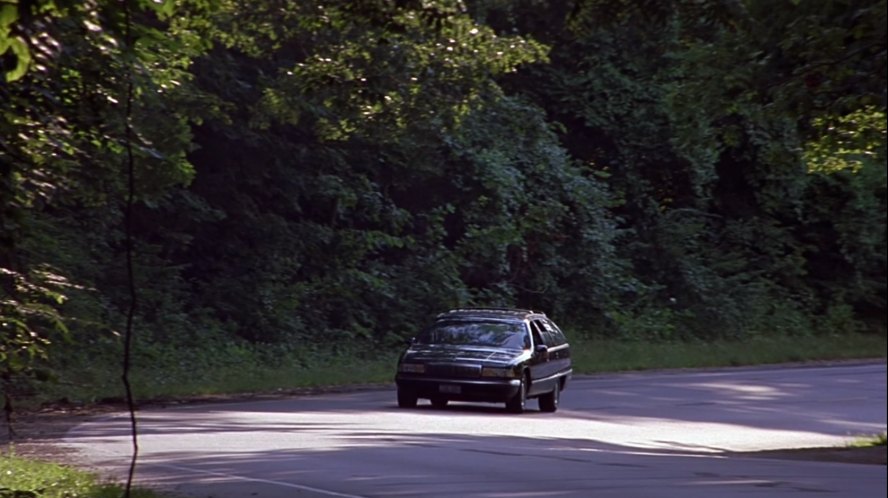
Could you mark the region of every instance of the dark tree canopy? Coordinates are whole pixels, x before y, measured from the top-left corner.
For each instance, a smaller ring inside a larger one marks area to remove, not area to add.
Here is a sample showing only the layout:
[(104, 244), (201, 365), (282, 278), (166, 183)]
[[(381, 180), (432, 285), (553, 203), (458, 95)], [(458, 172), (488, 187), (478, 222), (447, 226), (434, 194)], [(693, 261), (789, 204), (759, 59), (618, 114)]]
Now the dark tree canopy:
[(320, 340), (345, 347), (395, 344), (437, 310), (466, 304), (539, 307), (587, 335), (653, 340), (736, 338), (774, 334), (884, 332), (886, 304), (886, 1), (684, 0), (639, 2), (600, 0), (134, 1), (132, 47), (127, 46), (121, 2), (0, 1), (0, 214), (0, 359), (10, 374), (29, 371), (52, 347), (99, 347), (121, 329), (127, 300), (122, 219), (125, 198), (124, 85), (131, 77), (136, 89), (131, 123), (135, 131), (137, 203), (133, 223), (141, 304), (137, 319), (146, 343), (182, 347), (240, 341), (294, 348)]

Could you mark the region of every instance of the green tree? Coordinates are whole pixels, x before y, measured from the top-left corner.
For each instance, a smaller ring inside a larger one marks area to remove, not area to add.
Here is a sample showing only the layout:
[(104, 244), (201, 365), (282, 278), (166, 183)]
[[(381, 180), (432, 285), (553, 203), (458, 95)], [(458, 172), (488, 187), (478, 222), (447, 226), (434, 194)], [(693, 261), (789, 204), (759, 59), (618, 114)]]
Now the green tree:
[[(407, 333), (436, 309), (466, 303), (571, 303), (571, 297), (541, 297), (535, 294), (568, 279), (555, 253), (569, 251), (567, 232), (544, 238), (549, 228), (587, 235), (589, 261), (577, 261), (593, 275), (610, 262), (613, 231), (600, 204), (606, 196), (592, 179), (581, 177), (559, 147), (537, 109), (504, 95), (493, 78), (528, 62), (543, 60), (544, 47), (519, 37), (498, 35), (461, 12), (458, 3), (302, 2), (282, 14), (251, 2), (248, 14), (234, 3), (229, 11), (215, 11), (207, 36), (221, 46), (196, 66), (201, 89), (225, 102), (225, 116), (206, 121), (195, 134), (200, 147), (191, 157), (199, 172), (192, 189), (225, 217), (196, 227), (195, 253), (202, 256), (187, 267), (202, 302), (243, 327), (241, 334), (251, 340), (274, 340), (328, 330), (330, 336), (381, 338)], [(595, 295), (604, 294), (608, 285), (595, 281)], [(578, 226), (577, 219), (590, 219), (596, 226)], [(228, 234), (229, 244), (218, 245), (221, 234)], [(579, 201), (573, 194), (590, 196)]]
[[(26, 375), (34, 366), (33, 360), (44, 358), (59, 332), (116, 332), (122, 325), (121, 303), (126, 302), (123, 262), (122, 208), (126, 196), (125, 153), (126, 82), (132, 80), (136, 89), (132, 110), (140, 209), (150, 212), (174, 186), (189, 182), (193, 170), (184, 158), (190, 142), (187, 114), (178, 110), (184, 101), (181, 82), (187, 83), (187, 47), (197, 46), (196, 39), (160, 32), (157, 13), (147, 2), (133, 31), (138, 42), (130, 53), (125, 46), (125, 14), (119, 2), (4, 2), (4, 30), (0, 35), (23, 41), (28, 53), (16, 49), (12, 76), (0, 89), (4, 107), (0, 119), (0, 160), (3, 176), (2, 190), (3, 228), (0, 262), (3, 272), (3, 323), (12, 331), (2, 337), (3, 363), (9, 369)], [(149, 244), (152, 227), (144, 227), (143, 241)], [(164, 281), (145, 279), (157, 288), (165, 286)], [(61, 314), (60, 303), (67, 301)]]
[[(633, 328), (660, 338), (688, 332), (705, 338), (719, 332), (738, 337), (748, 333), (801, 332), (812, 329), (810, 317), (829, 306), (810, 278), (810, 235), (799, 235), (812, 229), (803, 216), (813, 180), (808, 165), (877, 156), (885, 137), (869, 124), (868, 141), (849, 141), (822, 132), (839, 128), (825, 123), (861, 123), (885, 109), (885, 2), (681, 2), (553, 2), (546, 15), (532, 15), (539, 4), (529, 0), (521, 2), (473, 2), (474, 13), (503, 31), (531, 35), (552, 44), (552, 63), (523, 71), (506, 86), (512, 91), (527, 94), (546, 109), (549, 117), (563, 124), (562, 143), (593, 172), (605, 178), (621, 202), (615, 210), (630, 231), (621, 246), (645, 285), (624, 295), (624, 308), (612, 314), (623, 333), (631, 334)], [(876, 175), (867, 175), (869, 188), (845, 195), (862, 200), (867, 212), (848, 213), (852, 220), (879, 220), (881, 187)], [(885, 246), (877, 227), (856, 249), (872, 256)], [(848, 283), (839, 279), (829, 294), (833, 300)], [(881, 278), (877, 264), (858, 273)], [(824, 245), (820, 256), (833, 250)]]

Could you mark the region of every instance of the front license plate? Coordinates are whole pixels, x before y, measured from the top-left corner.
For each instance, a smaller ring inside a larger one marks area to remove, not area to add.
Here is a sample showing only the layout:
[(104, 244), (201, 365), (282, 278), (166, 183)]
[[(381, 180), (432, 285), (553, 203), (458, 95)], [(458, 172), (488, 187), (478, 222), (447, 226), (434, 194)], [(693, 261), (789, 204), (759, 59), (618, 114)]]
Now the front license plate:
[(454, 394), (459, 394), (461, 391), (461, 387), (458, 385), (441, 384), (443, 385), (439, 385), (439, 392), (443, 393)]

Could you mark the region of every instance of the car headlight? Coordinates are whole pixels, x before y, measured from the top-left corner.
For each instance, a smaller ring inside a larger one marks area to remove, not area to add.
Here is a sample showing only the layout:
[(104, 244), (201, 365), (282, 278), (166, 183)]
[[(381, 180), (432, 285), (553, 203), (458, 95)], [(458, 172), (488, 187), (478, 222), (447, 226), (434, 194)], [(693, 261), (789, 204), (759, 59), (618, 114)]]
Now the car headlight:
[(512, 368), (506, 368), (484, 367), (481, 373), (482, 377), (486, 377), (509, 378), (514, 377), (514, 373)]
[(399, 371), (405, 373), (425, 373), (425, 365), (421, 364), (405, 363), (399, 364)]

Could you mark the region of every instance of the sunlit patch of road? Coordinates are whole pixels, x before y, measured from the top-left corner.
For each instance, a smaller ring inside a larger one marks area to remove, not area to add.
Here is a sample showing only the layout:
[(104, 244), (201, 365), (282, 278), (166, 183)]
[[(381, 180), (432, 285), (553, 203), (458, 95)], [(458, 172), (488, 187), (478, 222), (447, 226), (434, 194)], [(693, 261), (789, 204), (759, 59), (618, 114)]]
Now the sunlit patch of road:
[[(139, 413), (141, 469), (146, 480), (182, 491), (227, 496), (250, 485), (262, 487), (266, 496), (290, 496), (284, 490), (326, 496), (494, 496), (497, 489), (509, 494), (526, 490), (533, 496), (584, 496), (591, 490), (619, 489), (612, 496), (684, 496), (661, 488), (668, 485), (687, 492), (718, 489), (718, 496), (731, 496), (732, 490), (766, 492), (755, 496), (780, 496), (784, 491), (808, 487), (848, 487), (864, 495), (873, 486), (885, 496), (885, 477), (854, 470), (856, 482), (848, 481), (850, 475), (798, 470), (805, 464), (794, 463), (790, 486), (780, 485), (780, 466), (749, 462), (747, 478), (735, 466), (726, 471), (724, 452), (814, 446), (840, 446), (859, 435), (886, 431), (885, 364), (871, 364), (832, 368), (745, 369), (704, 372), (641, 374), (577, 378), (564, 393), (561, 410), (553, 414), (534, 411), (515, 416), (497, 405), (454, 404), (441, 411), (424, 404), (413, 410), (397, 409), (393, 390), (366, 391), (254, 402), (226, 403), (146, 410)], [(115, 475), (132, 452), (126, 415), (111, 415), (73, 429), (66, 441), (93, 463)], [(589, 474), (591, 468), (608, 471)]]

